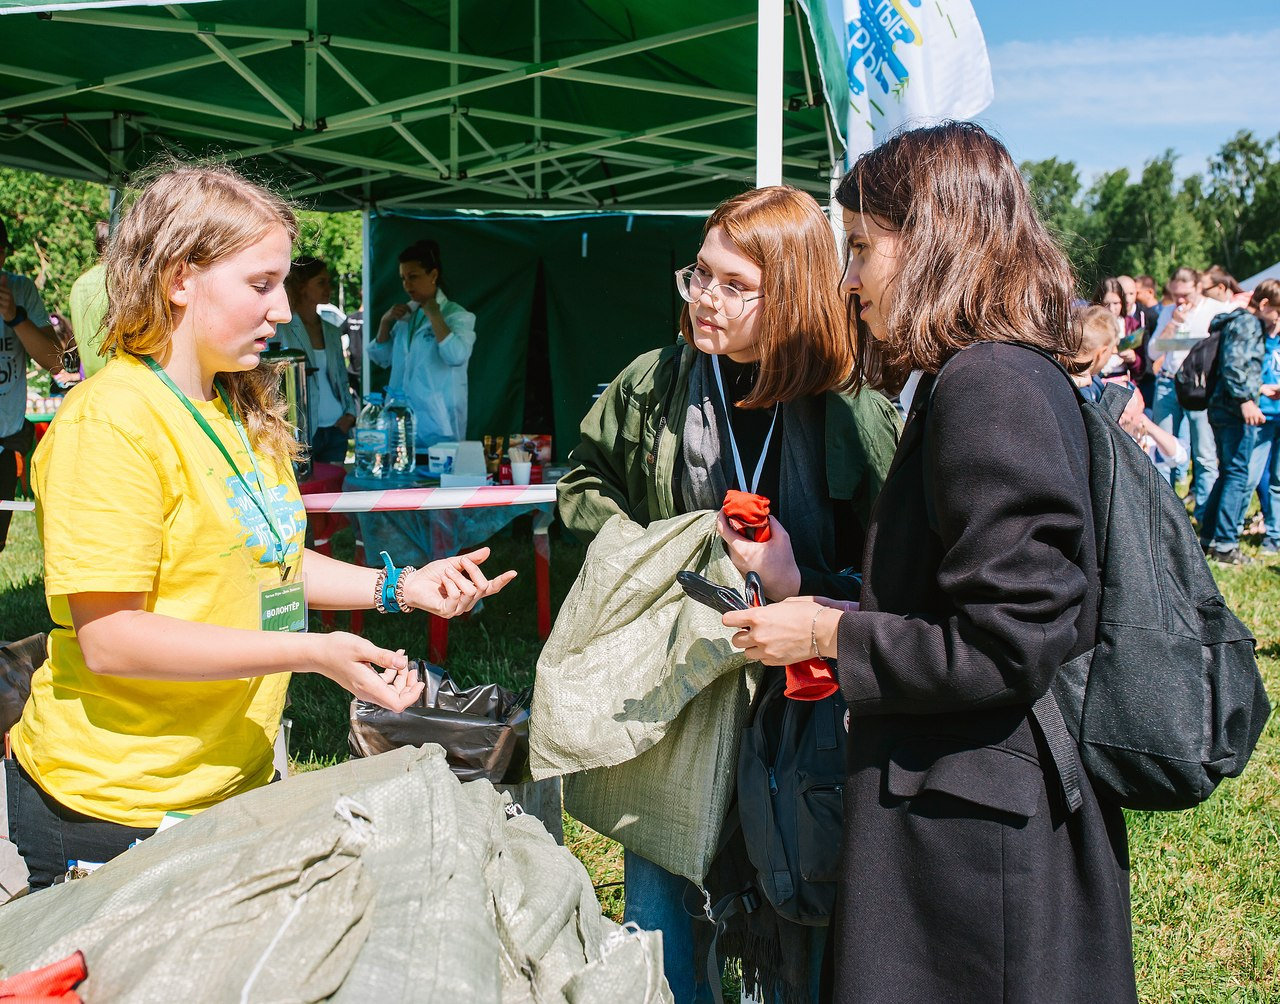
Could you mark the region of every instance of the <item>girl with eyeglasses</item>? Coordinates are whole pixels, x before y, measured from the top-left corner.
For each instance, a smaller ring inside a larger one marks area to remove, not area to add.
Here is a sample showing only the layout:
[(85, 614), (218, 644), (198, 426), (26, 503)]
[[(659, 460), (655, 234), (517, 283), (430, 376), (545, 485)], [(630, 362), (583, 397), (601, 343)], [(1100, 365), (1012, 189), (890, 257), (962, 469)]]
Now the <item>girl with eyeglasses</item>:
[[(882, 394), (859, 388), (848, 314), (839, 294), (839, 265), (831, 227), (814, 198), (790, 187), (770, 187), (747, 192), (723, 203), (709, 216), (695, 264), (676, 273), (677, 289), (688, 305), (680, 317), (680, 341), (640, 356), (613, 381), (583, 421), (580, 442), (570, 457), (575, 468), (558, 483), (559, 513), (566, 526), (587, 543), (616, 514), (643, 525), (697, 510), (720, 510), (727, 488), (759, 493), (773, 501), (770, 525), (779, 545), (767, 551), (720, 520), (721, 534), (737, 568), (760, 572), (766, 595), (773, 600), (803, 590), (850, 600), (856, 599), (862, 537), (897, 438), (897, 414)], [(701, 962), (695, 964), (692, 922), (681, 902), (688, 883), (628, 849), (626, 856), (626, 919), (664, 933), (664, 965), (677, 1002), (710, 999)], [(779, 922), (771, 935), (780, 965), (774, 970), (760, 958), (743, 960), (762, 985), (808, 996), (810, 942), (823, 936)]]

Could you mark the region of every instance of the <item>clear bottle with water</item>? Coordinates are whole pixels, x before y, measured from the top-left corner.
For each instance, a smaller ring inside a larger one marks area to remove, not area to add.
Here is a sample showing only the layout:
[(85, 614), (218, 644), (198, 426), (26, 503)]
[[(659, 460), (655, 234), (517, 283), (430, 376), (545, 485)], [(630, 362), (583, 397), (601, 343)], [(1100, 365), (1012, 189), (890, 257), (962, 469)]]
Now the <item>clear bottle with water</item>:
[(359, 477), (386, 477), (391, 466), (391, 446), (388, 425), (383, 419), (383, 398), (381, 394), (371, 393), (366, 398), (366, 403), (358, 415), (354, 433), (355, 457), (355, 474)]
[(389, 436), (391, 473), (396, 476), (409, 478), (413, 473), (415, 466), (416, 418), (404, 392), (398, 388), (388, 388), (386, 402), (382, 413), (383, 419), (387, 426)]

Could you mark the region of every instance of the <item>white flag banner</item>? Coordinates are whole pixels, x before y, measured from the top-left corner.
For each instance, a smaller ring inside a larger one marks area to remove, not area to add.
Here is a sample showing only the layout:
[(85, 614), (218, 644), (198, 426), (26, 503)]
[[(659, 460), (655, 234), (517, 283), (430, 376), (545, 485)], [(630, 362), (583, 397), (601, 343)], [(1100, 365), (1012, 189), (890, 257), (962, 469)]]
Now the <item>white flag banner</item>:
[(844, 140), (848, 163), (905, 123), (924, 125), (944, 118), (967, 119), (978, 114), (993, 101), (993, 83), (984, 37), (969, 0), (802, 0), (811, 28), (832, 121)]

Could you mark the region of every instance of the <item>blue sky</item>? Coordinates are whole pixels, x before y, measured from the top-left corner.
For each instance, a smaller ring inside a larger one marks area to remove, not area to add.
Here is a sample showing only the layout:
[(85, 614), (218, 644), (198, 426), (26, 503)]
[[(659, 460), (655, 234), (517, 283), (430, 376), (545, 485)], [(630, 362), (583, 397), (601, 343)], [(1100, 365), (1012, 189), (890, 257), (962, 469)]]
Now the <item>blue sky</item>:
[(1165, 0), (971, 0), (987, 41), (995, 89), (995, 101), (976, 119), (1000, 135), (1018, 160), (1054, 157), (1075, 162), (1086, 187), (1098, 173), (1126, 166), (1136, 174), (1146, 161), (1171, 146), (1179, 155), (1179, 174), (1201, 172), (1207, 159), (1241, 128), (1265, 138), (1280, 134), (1280, 0), (1221, 0), (1215, 3)]

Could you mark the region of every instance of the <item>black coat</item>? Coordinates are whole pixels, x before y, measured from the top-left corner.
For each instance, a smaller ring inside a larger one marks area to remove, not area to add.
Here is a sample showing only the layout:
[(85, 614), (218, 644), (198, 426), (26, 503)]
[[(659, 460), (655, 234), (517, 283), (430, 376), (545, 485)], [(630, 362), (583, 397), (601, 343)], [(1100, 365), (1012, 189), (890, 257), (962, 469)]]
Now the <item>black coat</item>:
[(843, 615), (839, 633), (838, 679), (851, 709), (841, 899), (835, 935), (835, 997), (839, 1002), (1099, 1002), (1136, 1000), (1129, 915), (1127, 846), (1121, 809), (1098, 801), (1086, 784), (1084, 808), (1067, 816), (1052, 765), (1028, 716), (1029, 704), (1046, 691), (1056, 667), (1094, 643), (1097, 571), (1087, 484), (1088, 454), (1083, 424), (1068, 381), (1041, 356), (1016, 346), (985, 342), (964, 351), (945, 368), (931, 399), (932, 376), (923, 379), (868, 531), (861, 611)]

